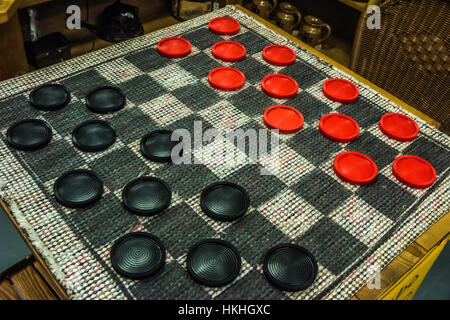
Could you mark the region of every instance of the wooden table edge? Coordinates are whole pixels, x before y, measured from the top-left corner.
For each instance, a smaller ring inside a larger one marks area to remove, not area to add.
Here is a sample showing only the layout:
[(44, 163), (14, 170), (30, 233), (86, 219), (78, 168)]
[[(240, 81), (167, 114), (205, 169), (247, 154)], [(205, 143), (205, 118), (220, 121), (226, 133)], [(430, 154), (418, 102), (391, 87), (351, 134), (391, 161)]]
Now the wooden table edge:
[(23, 239), (30, 249), (37, 262), (41, 265), (42, 269), (43, 270), (39, 270), (41, 274), (57, 295), (61, 300), (68, 300), (69, 298), (66, 292), (59, 282), (55, 279), (51, 271), (48, 267), (45, 261), (39, 253), (34, 247), (28, 237), (26, 233), (20, 226), (11, 212), (8, 206), (3, 199), (0, 198), (0, 204), (19, 232)]

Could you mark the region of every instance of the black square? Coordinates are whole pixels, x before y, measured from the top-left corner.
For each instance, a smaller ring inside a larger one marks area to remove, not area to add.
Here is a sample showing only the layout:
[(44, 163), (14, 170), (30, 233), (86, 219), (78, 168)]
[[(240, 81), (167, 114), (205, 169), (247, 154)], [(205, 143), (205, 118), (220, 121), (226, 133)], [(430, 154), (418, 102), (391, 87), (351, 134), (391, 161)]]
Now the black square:
[(289, 238), (285, 235), (273, 224), (265, 218), (262, 214), (255, 210), (247, 214), (239, 220), (235, 222), (226, 229), (224, 238), (237, 247), (241, 255), (246, 261), (252, 265), (262, 264), (263, 256), (264, 252), (277, 243), (289, 242)]
[(352, 192), (347, 189), (337, 181), (319, 169), (315, 169), (305, 176), (302, 177), (292, 188), (295, 192), (312, 205), (319, 211), (325, 215), (326, 215), (337, 208), (344, 203), (346, 199), (352, 195)]
[(367, 248), (364, 244), (330, 219), (324, 218), (305, 233), (297, 242), (299, 245), (304, 247), (311, 251), (317, 261), (335, 275), (338, 275), (353, 263), (359, 257), (363, 255)]
[(256, 207), (274, 197), (274, 196), (286, 186), (274, 175), (261, 175), (262, 166), (255, 164), (248, 164), (224, 178), (224, 180), (236, 183), (246, 189), (250, 197), (250, 204), (255, 207)]
[(127, 98), (136, 105), (139, 105), (161, 96), (168, 92), (168, 91), (155, 80), (147, 74), (144, 74), (121, 83), (118, 86), (122, 91)]
[(181, 88), (176, 89), (170, 93), (189, 108), (193, 110), (198, 111), (209, 107), (215, 104), (220, 101), (220, 97), (215, 90), (201, 82), (197, 82), (194, 84), (189, 84)]
[(260, 83), (263, 78), (267, 75), (273, 73), (271, 68), (268, 66), (251, 57), (247, 57), (239, 62), (237, 62), (231, 65), (232, 67), (237, 69), (244, 73), (246, 82), (252, 83), (253, 84)]
[(192, 164), (168, 164), (163, 166), (152, 172), (152, 174), (168, 183), (172, 190), (172, 192), (175, 192), (184, 199), (190, 198), (196, 194), (200, 193), (206, 186), (218, 180), (217, 176), (205, 166), (200, 164), (195, 164), (192, 160)]
[(109, 121), (112, 126), (115, 130), (118, 136), (123, 143), (128, 144), (142, 138), (143, 136), (151, 131), (158, 129), (158, 127), (150, 117), (145, 114), (137, 107), (127, 108), (118, 112), (113, 114)]
[[(217, 298), (219, 300), (278, 300), (287, 299), (283, 291), (277, 289), (270, 285), (263, 274), (254, 269), (247, 274), (242, 278), (234, 282), (220, 294)], [(243, 295), (244, 291), (247, 294)]]
[(157, 51), (156, 47), (151, 47), (137, 52), (131, 53), (124, 58), (142, 71), (146, 73), (154, 71), (167, 65), (171, 60), (160, 55)]
[(106, 244), (111, 243), (121, 236), (133, 229), (139, 222), (135, 215), (131, 214), (124, 208), (119, 199), (112, 194), (106, 194), (96, 203), (85, 209), (77, 209), (66, 216), (79, 232), (93, 247), (98, 248)]
[(346, 146), (346, 150), (351, 151), (356, 151), (364, 154), (370, 157), (376, 164), (379, 170), (380, 170), (387, 165), (392, 163), (399, 152), (375, 136), (368, 132), (363, 132), (365, 133), (360, 134), (356, 140), (350, 143)]
[(352, 103), (346, 104), (342, 104), (337, 110), (337, 112), (347, 115), (353, 118), (358, 123), (361, 128), (366, 128), (378, 122), (384, 113), (376, 104), (370, 101), (363, 97), (359, 97), (359, 99)]
[(43, 182), (56, 178), (63, 174), (64, 172), (82, 167), (85, 163), (81, 156), (77, 153), (71, 143), (62, 139), (51, 141), (50, 144), (43, 148), (32, 152), (23, 152), (21, 156), (30, 168), (39, 178)]
[(112, 83), (108, 81), (108, 80), (101, 76), (101, 74), (94, 69), (87, 70), (65, 79), (61, 81), (61, 84), (65, 86), (69, 91), (72, 94), (78, 98), (85, 98), (88, 93), (96, 88), (103, 86), (112, 86)]
[(74, 128), (79, 124), (85, 121), (90, 120), (95, 120), (99, 119), (97, 114), (90, 112), (84, 104), (79, 101), (76, 101), (69, 104), (64, 108), (59, 110), (46, 112), (44, 115), (44, 117), (61, 136), (71, 135)]
[(221, 64), (203, 52), (199, 52), (201, 53), (186, 57), (177, 63), (187, 71), (198, 78), (203, 78), (208, 76), (209, 72), (213, 69), (221, 66)]
[(183, 268), (176, 261), (172, 261), (164, 266), (157, 274), (149, 278), (137, 282), (130, 287), (130, 290), (136, 300), (165, 300), (169, 299), (180, 300), (186, 300), (190, 299), (197, 300), (206, 300), (211, 298), (203, 288), (202, 286), (195, 282)]
[(93, 171), (97, 173), (103, 180), (106, 186), (113, 192), (124, 187), (128, 182), (137, 177), (144, 172), (146, 172), (147, 168), (146, 164), (130, 149), (125, 146), (121, 148), (110, 152), (100, 158), (96, 159), (89, 164)]
[(251, 117), (257, 116), (258, 115), (262, 116), (265, 109), (273, 105), (273, 100), (268, 96), (254, 87), (251, 86), (247, 88), (240, 91), (233, 96), (229, 98), (229, 102), (239, 110)]
[(251, 55), (258, 52), (262, 52), (264, 48), (272, 43), (267, 40), (261, 36), (251, 31), (247, 31), (247, 32), (237, 35), (231, 39), (242, 44), (246, 47), (247, 51), (247, 55)]
[(293, 98), (286, 101), (284, 104), (293, 107), (297, 109), (301, 112), (304, 117), (305, 122), (312, 123), (321, 119), (321, 117), (333, 111), (330, 106), (316, 98), (307, 92), (306, 91), (302, 91)]
[(316, 165), (328, 160), (333, 153), (336, 153), (342, 149), (341, 145), (335, 142), (333, 142), (324, 137), (317, 128), (309, 127), (305, 129), (303, 129), (294, 135), (292, 139), (288, 143), (289, 146), (299, 154)]
[(426, 137), (420, 136), (410, 143), (407, 148), (404, 149), (403, 154), (409, 154), (421, 157), (432, 164), (438, 174), (442, 173), (442, 172), (450, 167), (450, 151), (438, 145)]
[(224, 40), (222, 37), (211, 32), (208, 27), (203, 27), (196, 30), (186, 34), (183, 34), (180, 36), (186, 39), (194, 46), (201, 50), (203, 50), (209, 48), (214, 44), (220, 41)]
[(306, 63), (297, 60), (293, 65), (283, 68), (279, 73), (287, 75), (291, 77), (297, 81), (300, 89), (305, 89), (323, 80), (327, 77), (325, 73), (319, 71)]
[(360, 187), (356, 194), (384, 215), (394, 221), (412, 205), (416, 200), (416, 196), (410, 193), (394, 182), (379, 173), (376, 180), (370, 185)]
[(176, 259), (186, 254), (190, 247), (191, 247), (201, 240), (214, 237), (215, 231), (191, 208), (184, 202), (169, 208), (149, 222), (144, 224), (147, 230), (161, 239), (170, 255)]
[(21, 95), (4, 100), (0, 101), (0, 127), (9, 127), (14, 123), (26, 119), (31, 119), (35, 118), (39, 115), (39, 111), (32, 107), (26, 97), (22, 95)]

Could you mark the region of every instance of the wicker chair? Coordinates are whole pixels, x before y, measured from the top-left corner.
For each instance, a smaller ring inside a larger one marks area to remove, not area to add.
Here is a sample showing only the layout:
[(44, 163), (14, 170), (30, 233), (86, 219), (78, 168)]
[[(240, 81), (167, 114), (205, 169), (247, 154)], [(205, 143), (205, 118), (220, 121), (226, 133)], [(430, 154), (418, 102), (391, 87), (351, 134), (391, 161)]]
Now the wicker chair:
[(368, 29), (365, 23), (371, 14), (363, 13), (359, 21), (354, 43), (351, 65), (352, 70), (439, 122), (443, 131), (448, 132), (450, 125), (450, 81), (449, 77), (450, 65), (449, 55), (450, 29), (450, 7), (449, 0), (387, 0), (380, 5), (381, 15), (381, 29)]

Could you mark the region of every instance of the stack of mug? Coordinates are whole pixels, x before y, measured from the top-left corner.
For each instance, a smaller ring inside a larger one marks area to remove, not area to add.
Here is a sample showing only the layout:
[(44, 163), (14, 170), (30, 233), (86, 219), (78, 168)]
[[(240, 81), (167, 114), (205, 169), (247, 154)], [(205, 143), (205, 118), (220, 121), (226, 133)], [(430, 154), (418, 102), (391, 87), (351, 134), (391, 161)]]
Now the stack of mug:
[(310, 15), (305, 16), (302, 20), (302, 15), (294, 5), (288, 2), (283, 2), (278, 4), (278, 0), (252, 0), (251, 6), (251, 10), (263, 18), (272, 22), (289, 33), (299, 37), (303, 41), (314, 47), (318, 46), (328, 38), (331, 34), (331, 26), (318, 18)]

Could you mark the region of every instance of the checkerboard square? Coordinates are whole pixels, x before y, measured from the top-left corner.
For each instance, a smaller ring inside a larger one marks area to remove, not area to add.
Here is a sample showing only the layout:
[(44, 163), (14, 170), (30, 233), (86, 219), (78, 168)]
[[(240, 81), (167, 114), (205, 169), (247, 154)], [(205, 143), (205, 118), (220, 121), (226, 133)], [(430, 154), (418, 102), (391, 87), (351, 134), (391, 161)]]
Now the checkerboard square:
[(299, 110), (304, 117), (306, 123), (311, 123), (318, 120), (324, 115), (332, 112), (333, 110), (330, 106), (323, 102), (319, 100), (306, 91), (302, 91), (293, 98), (286, 100), (283, 104), (293, 107)]
[(237, 129), (246, 123), (250, 121), (250, 118), (243, 113), (242, 113), (226, 100), (225, 101), (221, 101), (214, 105), (199, 112), (199, 114), (216, 128), (220, 131)]
[(321, 264), (334, 274), (340, 274), (368, 249), (364, 244), (330, 219), (325, 218), (316, 224), (304, 235), (297, 241), (298, 244), (310, 250), (320, 264)]
[[(263, 167), (257, 164), (248, 164), (224, 178), (224, 180), (236, 183), (246, 189), (250, 197), (250, 202), (252, 206), (256, 207), (268, 200), (285, 187), (285, 186), (275, 175), (261, 175), (261, 171)], [(242, 181), (247, 181), (247, 183), (243, 185)]]
[[(106, 186), (113, 192), (124, 187), (131, 180), (146, 172), (147, 168), (145, 164), (138, 156), (134, 154), (132, 150), (125, 146), (124, 147), (110, 152), (100, 158), (96, 159), (89, 164), (93, 171), (97, 173), (103, 180)], [(114, 166), (109, 165), (114, 162)]]
[(260, 83), (265, 76), (273, 73), (272, 69), (268, 66), (249, 56), (241, 61), (232, 64), (231, 67), (235, 68), (239, 70), (244, 73), (246, 81), (252, 84)]
[(171, 207), (144, 225), (148, 231), (161, 239), (170, 255), (176, 259), (186, 254), (190, 247), (201, 240), (214, 237), (215, 233), (213, 229), (195, 212), (183, 201), (179, 204)]
[(113, 86), (113, 84), (102, 76), (99, 72), (94, 69), (90, 69), (70, 77), (63, 80), (60, 83), (66, 87), (70, 93), (74, 95), (78, 98), (84, 98), (88, 93), (96, 88), (103, 86)]
[(439, 146), (435, 143), (429, 139), (424, 136), (419, 136), (404, 149), (403, 154), (409, 154), (421, 157), (431, 163), (434, 167), (437, 173), (440, 174), (444, 171), (450, 167), (450, 151)]
[(324, 216), (311, 205), (299, 197), (291, 190), (287, 190), (278, 194), (269, 201), (258, 207), (258, 211), (287, 236), (291, 239), (296, 239), (302, 235), (318, 221)]
[(143, 74), (132, 79), (128, 81), (118, 84), (118, 86), (122, 91), (126, 97), (126, 98), (130, 100), (133, 104), (138, 105), (161, 96), (167, 92), (166, 89), (148, 75), (147, 74)]
[(23, 94), (15, 97), (0, 101), (0, 125), (3, 127), (9, 127), (14, 123), (26, 119), (35, 118), (39, 115), (39, 111), (31, 106), (27, 98)]
[(188, 107), (176, 99), (174, 96), (168, 93), (157, 98), (151, 100), (140, 105), (139, 108), (158, 125), (163, 127), (168, 125), (191, 114), (192, 112)]
[(147, 73), (158, 69), (170, 63), (170, 59), (162, 56), (157, 52), (156, 46), (152, 46), (152, 47), (136, 52), (126, 56), (125, 59), (130, 62), (139, 69), (143, 72)]
[(319, 169), (314, 169), (314, 170), (300, 179), (292, 188), (300, 196), (311, 204), (325, 216), (342, 204), (352, 193), (337, 181)]
[(225, 231), (224, 239), (233, 243), (238, 249), (242, 257), (252, 265), (258, 264), (262, 263), (263, 253), (275, 244), (284, 242), (288, 242), (289, 238), (285, 235), (273, 224), (260, 213), (256, 210), (253, 210), (238, 221), (229, 226)]
[(203, 288), (190, 277), (186, 270), (181, 267), (179, 263), (175, 261), (172, 261), (165, 265), (160, 272), (150, 278), (135, 282), (129, 289), (132, 294), (138, 299), (151, 300), (162, 300), (166, 299), (185, 300), (189, 299), (200, 300), (212, 299)]
[(205, 166), (197, 164), (169, 164), (153, 171), (153, 175), (165, 181), (171, 187), (173, 192), (177, 193), (181, 198), (187, 199), (198, 193), (208, 185), (218, 180), (218, 177)]
[[(357, 196), (353, 195), (340, 207), (333, 211), (329, 216), (335, 223), (342, 227), (366, 245), (369, 246), (373, 246), (378, 239), (387, 232), (389, 228), (393, 225), (393, 222)], [(374, 230), (374, 232), (363, 232), (363, 230)]]
[(230, 40), (238, 42), (242, 44), (246, 47), (247, 51), (247, 55), (253, 55), (254, 53), (261, 52), (262, 55), (262, 50), (267, 46), (271, 44), (270, 42), (255, 32), (249, 31), (246, 32), (235, 36)]
[(33, 172), (43, 182), (53, 179), (61, 175), (67, 171), (79, 168), (85, 164), (83, 158), (79, 155), (77, 153), (70, 143), (62, 139), (61, 139), (51, 141), (45, 148), (30, 152), (23, 152), (22, 158)]
[(187, 85), (181, 88), (176, 89), (170, 92), (173, 96), (193, 110), (198, 111), (206, 108), (217, 103), (221, 99), (217, 92), (209, 86), (207, 86), (201, 82), (195, 82), (197, 83)]
[(416, 197), (408, 192), (407, 190), (381, 174), (378, 174), (376, 180), (370, 185), (360, 187), (356, 194), (366, 202), (389, 218), (394, 221), (412, 205), (416, 201)]
[(187, 57), (177, 63), (191, 74), (192, 74), (198, 78), (203, 78), (208, 76), (209, 72), (213, 69), (222, 66), (219, 62), (213, 59), (206, 54), (202, 52)]
[(116, 133), (121, 140), (126, 144), (133, 142), (143, 137), (144, 135), (157, 128), (157, 124), (139, 108), (134, 107), (125, 110), (125, 109), (113, 114), (109, 121), (110, 123), (116, 131)]
[(296, 61), (296, 63), (290, 66), (288, 66), (281, 70), (280, 73), (290, 76), (298, 82), (299, 88), (305, 89), (316, 83), (321, 82), (327, 77), (325, 73), (319, 71), (306, 63), (301, 61)]
[(193, 152), (196, 160), (200, 160), (202, 164), (206, 166), (218, 177), (223, 179), (226, 176), (230, 174), (234, 171), (244, 166), (250, 162), (250, 160), (247, 156), (228, 140), (221, 136), (218, 138), (214, 138), (214, 140), (207, 144), (194, 150)]
[(170, 91), (180, 88), (190, 84), (194, 84), (197, 82), (197, 78), (192, 75), (187, 71), (183, 68), (175, 64), (171, 64), (164, 67), (158, 69), (149, 73), (149, 75), (167, 90)]
[(251, 117), (260, 116), (262, 117), (262, 115), (265, 109), (273, 105), (274, 105), (273, 100), (268, 96), (254, 87), (250, 86), (248, 88), (241, 90), (234, 95), (228, 99), (234, 106), (242, 112)]
[(109, 81), (113, 83), (118, 83), (130, 80), (131, 79), (144, 73), (130, 62), (125, 58), (119, 58), (115, 60), (110, 61), (101, 64), (96, 67), (96, 71)]
[(209, 48), (214, 44), (217, 42), (225, 40), (219, 35), (217, 35), (211, 32), (207, 26), (206, 27), (202, 27), (197, 29), (197, 30), (182, 35), (182, 37), (186, 39), (193, 45), (201, 50), (204, 50)]
[(317, 128), (309, 127), (303, 129), (294, 135), (290, 141), (288, 142), (288, 146), (294, 150), (299, 154), (310, 161), (314, 164), (319, 164), (327, 160), (334, 154), (340, 151), (343, 147), (339, 143), (333, 142), (324, 137)]
[[(233, 283), (227, 288), (219, 295), (218, 294), (217, 299), (222, 300), (279, 300), (286, 299), (282, 291), (270, 286), (266, 279), (264, 275), (257, 270), (253, 269), (241, 279)], [(246, 292), (245, 296), (242, 292)], [(251, 288), (251, 290), (247, 289)]]
[(88, 120), (98, 120), (99, 118), (97, 114), (90, 112), (84, 104), (77, 100), (69, 104), (64, 108), (60, 110), (46, 112), (43, 116), (44, 120), (45, 118), (61, 136), (71, 135), (74, 128), (81, 123)]
[(93, 247), (97, 248), (108, 243), (112, 243), (116, 239), (133, 229), (139, 222), (136, 216), (127, 211), (122, 205), (120, 200), (111, 193), (103, 196), (100, 201), (84, 209), (77, 209), (67, 215), (68, 219), (77, 229), (80, 233)]
[(356, 151), (364, 154), (370, 157), (376, 164), (379, 170), (387, 165), (391, 165), (395, 158), (398, 154), (398, 151), (387, 144), (377, 137), (368, 132), (364, 132), (360, 134), (356, 140), (348, 144), (345, 149), (348, 151)]
[(347, 115), (353, 118), (358, 123), (360, 127), (364, 129), (369, 127), (375, 123), (379, 122), (381, 116), (385, 113), (374, 103), (370, 101), (365, 98), (360, 96), (355, 102), (347, 104), (343, 104), (338, 107), (336, 111), (343, 114)]

